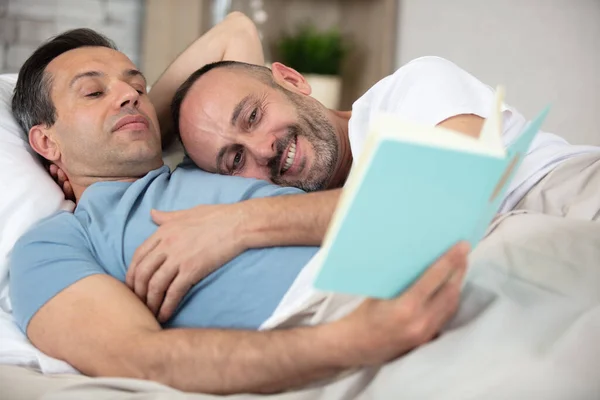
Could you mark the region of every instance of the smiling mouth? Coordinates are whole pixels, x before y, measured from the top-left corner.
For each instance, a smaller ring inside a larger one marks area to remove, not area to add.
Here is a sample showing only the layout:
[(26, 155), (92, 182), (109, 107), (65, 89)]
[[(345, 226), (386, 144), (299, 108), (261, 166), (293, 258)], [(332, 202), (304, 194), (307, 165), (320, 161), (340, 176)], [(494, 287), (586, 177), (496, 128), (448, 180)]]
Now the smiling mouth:
[(288, 171), (294, 163), (296, 155), (297, 137), (296, 135), (293, 142), (290, 145), (283, 164), (282, 171), (281, 169), (282, 174)]

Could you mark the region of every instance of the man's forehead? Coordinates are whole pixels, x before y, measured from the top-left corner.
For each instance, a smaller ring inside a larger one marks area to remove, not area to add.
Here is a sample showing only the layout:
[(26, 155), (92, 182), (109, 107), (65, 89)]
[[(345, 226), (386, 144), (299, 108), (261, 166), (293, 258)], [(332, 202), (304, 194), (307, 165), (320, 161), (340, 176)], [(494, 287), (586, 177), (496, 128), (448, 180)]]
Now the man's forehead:
[(227, 102), (210, 96), (206, 92), (200, 91), (194, 93), (192, 88), (184, 100), (181, 106), (180, 121), (180, 127), (182, 138), (191, 140), (199, 145), (204, 151), (212, 152), (217, 145), (222, 139), (220, 136), (228, 128), (225, 122), (229, 112)]
[(220, 125), (225, 122), (229, 123), (233, 111), (240, 101), (247, 97), (260, 97), (265, 88), (260, 82), (249, 76), (241, 70), (234, 68), (217, 68), (207, 72), (197, 80), (191, 87), (181, 106), (181, 111), (182, 117), (189, 117), (190, 114), (195, 114), (199, 117), (213, 120), (212, 122)]
[(116, 50), (105, 47), (96, 46), (92, 47), (83, 47), (67, 51), (52, 60), (45, 69), (55, 78), (67, 80), (80, 73), (91, 70), (103, 71), (107, 72), (111, 70), (122, 70), (125, 68), (135, 69), (135, 65), (129, 59), (126, 55)]
[(183, 114), (180, 123), (182, 141), (187, 151), (201, 168), (214, 173), (216, 170), (214, 161), (220, 147), (229, 142), (224, 137), (222, 130), (208, 118), (200, 118), (197, 114), (186, 119)]
[(207, 76), (203, 76), (193, 84), (181, 105), (181, 119), (193, 121), (195, 125), (201, 122), (208, 131), (217, 128), (222, 129), (225, 127), (221, 126), (233, 109), (241, 94), (247, 92), (243, 88), (236, 85), (229, 81), (223, 80), (215, 74), (210, 77), (207, 72)]
[(208, 92), (212, 94), (220, 94), (235, 93), (241, 91), (255, 90), (261, 86), (261, 82), (254, 76), (241, 68), (231, 67), (220, 67), (209, 71), (199, 78), (190, 89), (190, 93), (195, 91), (202, 92)]
[(180, 124), (181, 134), (189, 153), (193, 155), (196, 161), (202, 168), (214, 172), (216, 155), (221, 147), (231, 143), (232, 137), (232, 128), (230, 124), (231, 115), (236, 105), (248, 92), (248, 88), (235, 84), (234, 80), (225, 79), (229, 71), (224, 75), (217, 74), (217, 69), (208, 72), (194, 83), (181, 105)]

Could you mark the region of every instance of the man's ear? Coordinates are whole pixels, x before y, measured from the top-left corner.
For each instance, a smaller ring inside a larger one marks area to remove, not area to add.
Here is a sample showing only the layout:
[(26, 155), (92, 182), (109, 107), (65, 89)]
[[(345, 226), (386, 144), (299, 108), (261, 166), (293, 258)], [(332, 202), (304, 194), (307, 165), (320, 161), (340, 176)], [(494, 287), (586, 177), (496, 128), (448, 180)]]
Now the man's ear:
[(271, 67), (273, 76), (276, 82), (282, 86), (292, 91), (306, 95), (311, 95), (311, 87), (303, 76), (299, 72), (278, 62), (274, 62)]
[(29, 143), (34, 150), (43, 157), (52, 162), (53, 162), (59, 159), (61, 154), (58, 146), (47, 128), (42, 125), (36, 125), (29, 130)]

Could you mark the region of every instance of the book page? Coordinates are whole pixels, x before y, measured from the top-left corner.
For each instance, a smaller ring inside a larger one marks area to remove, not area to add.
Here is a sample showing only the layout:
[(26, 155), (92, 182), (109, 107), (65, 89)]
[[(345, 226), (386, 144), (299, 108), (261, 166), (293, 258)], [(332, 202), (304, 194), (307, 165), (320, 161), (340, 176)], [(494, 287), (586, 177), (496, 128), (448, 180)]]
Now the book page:
[(495, 202), (499, 195), (503, 190), (507, 184), (509, 179), (512, 175), (515, 168), (520, 162), (521, 154), (516, 154), (511, 161), (500, 179), (497, 184), (490, 197), (489, 202), (491, 203)]
[(485, 146), (491, 149), (500, 149), (504, 150), (504, 146), (502, 140), (502, 135), (503, 131), (502, 124), (502, 115), (501, 110), (504, 97), (504, 88), (501, 86), (497, 86), (493, 108), (489, 116), (485, 121), (480, 134), (479, 139)]
[(501, 158), (505, 157), (505, 151), (503, 146), (496, 146), (492, 147), (485, 141), (480, 138), (475, 138), (456, 131), (438, 126), (429, 126), (415, 123), (401, 118), (394, 114), (380, 113), (374, 117), (372, 128), (373, 134), (378, 136), (381, 139), (394, 139), (402, 141), (430, 146), (474, 153)]
[(364, 145), (363, 151), (357, 159), (355, 158), (349, 175), (343, 189), (343, 193), (335, 209), (327, 231), (324, 237), (321, 249), (322, 254), (326, 254), (334, 240), (349, 209), (351, 201), (361, 184), (368, 167), (377, 148), (380, 143), (379, 138), (376, 131), (371, 127)]

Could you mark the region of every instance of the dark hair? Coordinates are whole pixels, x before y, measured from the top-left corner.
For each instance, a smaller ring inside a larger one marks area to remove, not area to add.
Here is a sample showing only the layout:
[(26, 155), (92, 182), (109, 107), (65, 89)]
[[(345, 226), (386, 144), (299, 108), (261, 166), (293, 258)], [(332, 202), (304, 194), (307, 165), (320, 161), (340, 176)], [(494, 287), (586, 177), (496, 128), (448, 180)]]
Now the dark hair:
[(31, 128), (36, 125), (41, 124), (51, 127), (56, 122), (56, 110), (51, 98), (51, 87), (52, 77), (45, 70), (49, 63), (57, 57), (68, 51), (82, 47), (95, 46), (117, 49), (113, 42), (104, 36), (90, 29), (82, 28), (65, 32), (51, 39), (42, 45), (28, 58), (20, 69), (12, 100), (12, 113), (27, 136)]
[(179, 126), (181, 106), (193, 84), (202, 76), (213, 69), (220, 68), (239, 68), (251, 73), (258, 79), (269, 86), (276, 87), (280, 87), (273, 79), (270, 69), (264, 66), (256, 65), (242, 62), (226, 60), (211, 63), (205, 65), (191, 74), (187, 79), (177, 90), (171, 102), (171, 114), (173, 125), (173, 132), (177, 138), (181, 140), (181, 136)]

